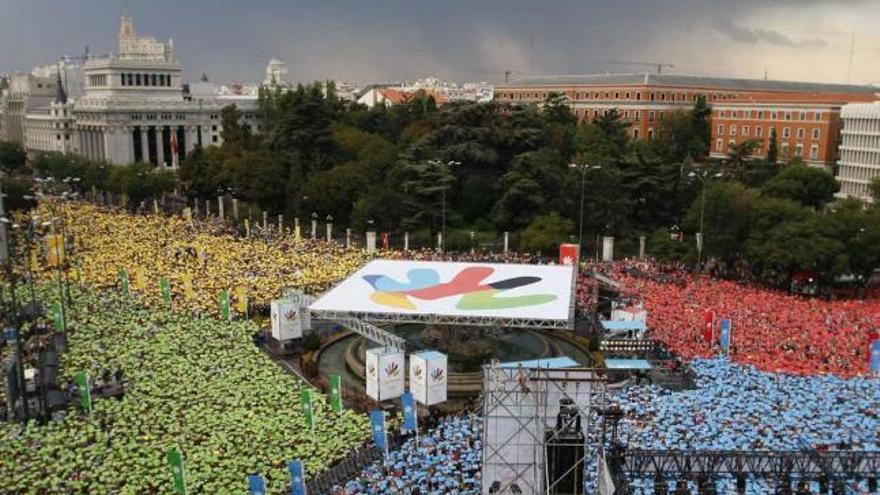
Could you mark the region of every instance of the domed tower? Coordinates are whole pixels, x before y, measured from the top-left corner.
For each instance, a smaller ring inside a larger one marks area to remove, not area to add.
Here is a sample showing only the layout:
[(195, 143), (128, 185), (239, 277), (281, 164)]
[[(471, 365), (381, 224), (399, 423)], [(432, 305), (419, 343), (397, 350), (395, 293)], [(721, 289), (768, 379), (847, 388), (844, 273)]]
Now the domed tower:
[(286, 85), (286, 80), (288, 72), (286, 65), (283, 61), (274, 58), (269, 61), (266, 70), (266, 78), (264, 82), (265, 86), (282, 86)]

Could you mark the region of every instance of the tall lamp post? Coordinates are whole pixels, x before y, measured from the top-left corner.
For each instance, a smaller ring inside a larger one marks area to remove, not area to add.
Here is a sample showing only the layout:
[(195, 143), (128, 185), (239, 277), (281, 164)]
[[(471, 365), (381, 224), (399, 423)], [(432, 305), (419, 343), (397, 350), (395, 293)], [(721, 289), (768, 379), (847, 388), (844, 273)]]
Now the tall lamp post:
[(701, 184), (701, 202), (700, 217), (699, 234), (700, 238), (697, 244), (698, 257), (697, 264), (698, 268), (701, 265), (703, 245), (705, 243), (704, 226), (705, 202), (705, 194), (706, 182), (711, 179), (722, 178), (723, 174), (719, 172), (713, 174), (710, 170), (704, 168), (699, 170), (688, 173), (688, 177), (698, 180)]
[(4, 228), (8, 227), (7, 234), (4, 239), (5, 245), (7, 251), (6, 264), (7, 275), (10, 283), (10, 289), (11, 305), (9, 313), (9, 319), (16, 333), (16, 356), (20, 397), (22, 404), (23, 419), (22, 423), (25, 424), (29, 418), (29, 410), (27, 392), (27, 386), (25, 378), (22, 346), (23, 332), (20, 323), (16, 291), (16, 278), (13, 263), (14, 249), (14, 245), (11, 241), (13, 230), (19, 227), (10, 220), (10, 219), (4, 216), (0, 220), (4, 224)]
[(445, 197), (446, 191), (450, 188), (452, 180), (444, 180), (444, 178), (450, 171), (452, 167), (460, 165), (462, 162), (451, 160), (445, 163), (438, 160), (429, 160), (428, 163), (433, 166), (438, 168), (438, 174), (440, 175), (441, 207), (441, 238), (445, 244), (446, 238), (446, 234), (445, 230), (446, 226), (446, 204)]
[(588, 172), (598, 170), (602, 168), (600, 165), (594, 165), (570, 163), (569, 168), (578, 170), (582, 174), (580, 199), (579, 220), (578, 251), (579, 255), (583, 248), (583, 223), (584, 211), (585, 189), (585, 180)]

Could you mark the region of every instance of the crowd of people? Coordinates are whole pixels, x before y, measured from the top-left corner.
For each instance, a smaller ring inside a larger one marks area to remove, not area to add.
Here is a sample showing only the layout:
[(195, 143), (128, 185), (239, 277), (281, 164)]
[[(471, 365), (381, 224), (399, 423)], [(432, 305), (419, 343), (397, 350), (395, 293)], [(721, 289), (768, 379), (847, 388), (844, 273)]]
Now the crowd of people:
[[(312, 391), (314, 427), (308, 427), (298, 394), (308, 385), (282, 370), (252, 344), (251, 337), (258, 327), (250, 321), (223, 322), (215, 318), (194, 317), (185, 312), (145, 307), (134, 298), (122, 296), (116, 291), (72, 288), (74, 304), (69, 311), (68, 347), (61, 357), (61, 384), (81, 371), (88, 372), (93, 391), (92, 412), (84, 411), (77, 399), (62, 420), (38, 426), (34, 421), (22, 429), (18, 423), (0, 423), (0, 493), (171, 493), (171, 477), (165, 454), (174, 445), (183, 451), (188, 487), (191, 493), (226, 493), (243, 491), (245, 476), (257, 472), (266, 476), (271, 494), (290, 490), (286, 461), (301, 458), (309, 475), (318, 472), (369, 438), (369, 419), (350, 410), (334, 413), (320, 392)], [(99, 397), (95, 386), (118, 377), (126, 383), (125, 397), (120, 400)], [(58, 293), (52, 288), (39, 284), (36, 297), (49, 302)]]
[[(880, 326), (880, 299), (828, 301), (791, 295), (758, 286), (711, 278), (679, 270), (662, 271), (658, 266), (647, 263), (632, 264), (617, 263), (603, 267), (616, 279), (623, 283), (626, 293), (636, 294), (648, 312), (648, 326), (652, 336), (670, 350), (686, 359), (718, 355), (718, 326), (721, 319), (732, 320), (731, 357), (736, 362), (755, 366), (759, 369), (800, 375), (833, 374), (844, 377), (866, 375), (869, 371), (869, 346)], [(713, 331), (705, 332), (707, 317), (713, 322)]]
[(369, 466), (358, 477), (337, 490), (338, 495), (380, 495), (389, 494), (412, 495), (479, 495), (480, 491), (480, 466), (482, 451), (482, 421), (475, 414), (446, 417), (426, 434), (409, 438), (400, 449), (390, 451), (384, 459)]

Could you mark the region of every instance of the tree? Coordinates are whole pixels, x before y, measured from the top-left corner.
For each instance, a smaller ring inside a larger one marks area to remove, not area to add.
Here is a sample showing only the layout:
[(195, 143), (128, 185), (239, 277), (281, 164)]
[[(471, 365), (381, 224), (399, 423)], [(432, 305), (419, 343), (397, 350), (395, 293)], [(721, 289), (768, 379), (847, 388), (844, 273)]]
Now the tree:
[(21, 172), (26, 169), (27, 161), (27, 155), (22, 146), (14, 142), (0, 142), (0, 171), (10, 174)]
[(700, 160), (704, 158), (708, 155), (711, 144), (711, 108), (707, 103), (706, 96), (702, 94), (698, 95), (690, 114), (693, 137), (688, 140), (688, 153), (692, 155), (694, 159)]
[(842, 245), (842, 250), (836, 259), (832, 268), (834, 275), (854, 275), (854, 288), (863, 289), (869, 282), (874, 272), (880, 265), (880, 209), (866, 209), (860, 200), (849, 198), (835, 203), (830, 207), (830, 211), (819, 218), (818, 229), (827, 237), (839, 241)]
[(242, 117), (242, 113), (235, 104), (222, 107), (220, 115), (222, 128), (221, 135), (224, 145), (229, 146), (238, 146), (245, 147), (250, 144), (251, 133), (249, 128), (241, 123)]
[(778, 163), (778, 143), (777, 136), (775, 128), (771, 128), (769, 136), (768, 149), (766, 158), (766, 162), (771, 165), (774, 166)]
[(572, 221), (562, 217), (557, 213), (554, 212), (549, 214), (535, 217), (531, 224), (524, 230), (521, 242), (522, 248), (528, 251), (533, 251), (552, 252), (558, 248), (559, 244), (566, 242), (568, 237), (574, 231), (574, 224)]
[(811, 216), (808, 220), (782, 223), (762, 237), (753, 237), (747, 245), (747, 253), (757, 274), (776, 283), (781, 287), (789, 287), (793, 274), (799, 271), (812, 271), (818, 276), (821, 282), (828, 283), (834, 274), (833, 267), (838, 256), (844, 249), (839, 241), (824, 235), (819, 227), (817, 216)]
[(543, 148), (537, 151), (524, 153), (515, 158), (512, 168), (503, 178), (503, 192), (493, 209), (493, 217), (497, 225), (505, 230), (518, 230), (530, 224), (535, 216), (553, 211), (561, 211), (564, 207), (564, 199), (558, 192), (566, 186), (567, 163), (554, 149)]
[(599, 165), (607, 166), (621, 161), (626, 153), (629, 144), (628, 123), (624, 121), (616, 110), (612, 109), (594, 118), (592, 122), (585, 123), (578, 127), (574, 134), (575, 161), (580, 164)]
[(134, 210), (143, 202), (151, 198), (155, 198), (173, 189), (176, 182), (176, 173), (167, 171), (157, 172), (151, 164), (138, 163), (124, 166), (116, 166), (111, 169), (109, 182), (113, 192), (127, 195), (129, 202), (129, 207)]
[(762, 187), (762, 194), (777, 197), (790, 199), (817, 210), (821, 209), (824, 205), (834, 199), (834, 194), (839, 191), (840, 186), (836, 179), (829, 173), (822, 169), (806, 166), (788, 166)]
[(870, 184), (869, 189), (871, 193), (872, 200), (875, 207), (880, 207), (880, 176), (878, 176), (873, 178)]
[(449, 163), (432, 160), (408, 162), (403, 169), (406, 178), (403, 184), (403, 190), (407, 198), (406, 204), (409, 215), (403, 220), (404, 226), (412, 228), (422, 227), (426, 225), (430, 226), (432, 233), (442, 230), (444, 218), (448, 222), (449, 213), (453, 210), (448, 202), (451, 198), (450, 191), (456, 180)]
[(705, 210), (700, 196), (696, 198), (685, 216), (685, 228), (692, 232), (700, 232), (700, 218), (702, 212), (703, 220), (703, 252), (707, 256), (714, 256), (730, 263), (743, 252), (743, 246), (748, 236), (750, 219), (758, 197), (757, 191), (749, 189), (737, 182), (717, 182), (705, 187)]

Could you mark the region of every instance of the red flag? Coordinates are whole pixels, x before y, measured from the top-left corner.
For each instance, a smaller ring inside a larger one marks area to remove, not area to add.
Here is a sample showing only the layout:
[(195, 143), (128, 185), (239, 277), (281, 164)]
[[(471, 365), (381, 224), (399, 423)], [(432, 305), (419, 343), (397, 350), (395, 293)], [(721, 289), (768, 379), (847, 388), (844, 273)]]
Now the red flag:
[(574, 244), (561, 244), (559, 250), (559, 264), (564, 265), (573, 265), (577, 264), (579, 257), (579, 246)]
[(389, 234), (386, 232), (382, 232), (381, 235), (381, 240), (383, 249), (388, 250), (389, 248)]
[(704, 319), (703, 340), (712, 344), (714, 339), (714, 327), (715, 315), (714, 311), (706, 310), (704, 313)]

